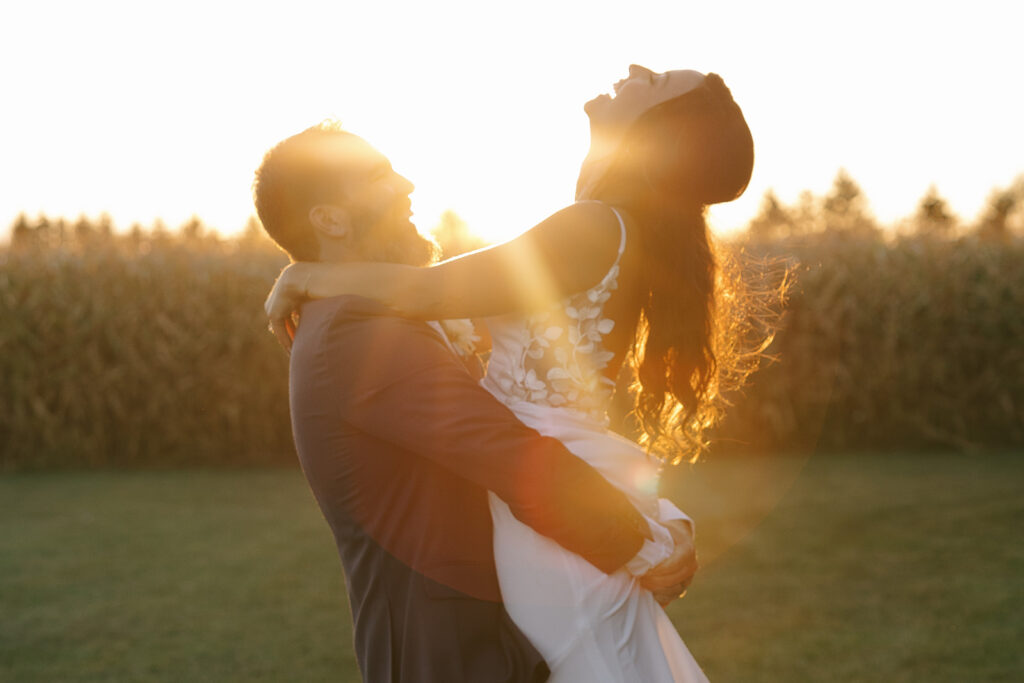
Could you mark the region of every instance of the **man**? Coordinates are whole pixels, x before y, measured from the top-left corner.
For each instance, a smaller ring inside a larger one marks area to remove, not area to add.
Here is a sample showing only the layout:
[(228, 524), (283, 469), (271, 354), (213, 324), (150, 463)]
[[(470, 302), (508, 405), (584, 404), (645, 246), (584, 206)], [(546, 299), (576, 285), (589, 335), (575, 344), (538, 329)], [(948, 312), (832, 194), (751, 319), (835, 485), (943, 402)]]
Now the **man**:
[[(642, 566), (650, 528), (624, 495), (558, 442), (521, 425), (507, 408), (481, 388), (441, 335), (425, 323), (398, 318), (377, 303), (355, 296), (305, 303), (291, 355), (290, 390), (294, 437), (304, 473), (335, 536), (346, 574), (357, 658), (365, 680), (433, 682), (544, 681), (548, 667), (503, 610), (495, 572), (487, 490), (501, 497), (520, 520), (607, 572)], [(254, 182), (255, 205), (266, 230), (294, 259), (337, 262), (376, 260), (419, 266), (429, 264), (433, 249), (410, 222), (411, 183), (393, 171), (387, 159), (363, 140), (332, 125), (320, 125), (285, 140), (266, 154)], [(679, 591), (696, 569), (691, 539), (680, 524), (677, 548), (651, 587)]]

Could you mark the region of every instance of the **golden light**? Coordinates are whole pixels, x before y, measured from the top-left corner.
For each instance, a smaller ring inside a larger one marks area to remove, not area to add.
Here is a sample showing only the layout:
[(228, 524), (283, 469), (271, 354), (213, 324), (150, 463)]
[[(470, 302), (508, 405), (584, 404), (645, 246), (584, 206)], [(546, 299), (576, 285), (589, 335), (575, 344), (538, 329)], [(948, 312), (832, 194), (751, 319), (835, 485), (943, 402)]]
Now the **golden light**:
[[(445, 209), (454, 209), (475, 231), (491, 240), (507, 240), (572, 201), (575, 176), (588, 142), (582, 103), (611, 87), (633, 61), (657, 69), (690, 68), (721, 73), (748, 115), (758, 151), (754, 177), (744, 198), (711, 211), (712, 224), (724, 230), (744, 225), (769, 186), (787, 203), (804, 188), (823, 193), (841, 165), (860, 183), (883, 222), (909, 214), (923, 191), (934, 182), (959, 214), (971, 217), (992, 188), (1019, 174), (1024, 145), (1020, 96), (1013, 88), (1018, 26), (1024, 23), (1024, 5), (981, 3), (973, 9), (908, 3), (871, 3), (843, 13), (844, 31), (821, 30), (834, 25), (833, 9), (803, 0), (745, 4), (738, 14), (733, 6), (642, 1), (631, 4), (533, 2), (506, 13), (470, 2), (340, 4), (298, 0), (285, 10), (272, 5), (233, 6), (185, 0), (162, 11), (121, 0), (106, 0), (100, 10), (77, 3), (23, 3), (3, 12), (9, 36), (0, 46), (0, 59), (20, 66), (0, 74), (7, 105), (0, 133), (0, 219), (11, 220), (20, 211), (72, 217), (110, 212), (119, 227), (160, 217), (172, 228), (194, 214), (226, 233), (240, 229), (252, 211), (248, 185), (261, 153), (274, 142), (324, 118), (336, 117), (392, 157), (395, 167), (419, 186), (413, 198), (419, 228), (428, 233)], [(864, 36), (873, 36), (874, 49), (864, 50)]]

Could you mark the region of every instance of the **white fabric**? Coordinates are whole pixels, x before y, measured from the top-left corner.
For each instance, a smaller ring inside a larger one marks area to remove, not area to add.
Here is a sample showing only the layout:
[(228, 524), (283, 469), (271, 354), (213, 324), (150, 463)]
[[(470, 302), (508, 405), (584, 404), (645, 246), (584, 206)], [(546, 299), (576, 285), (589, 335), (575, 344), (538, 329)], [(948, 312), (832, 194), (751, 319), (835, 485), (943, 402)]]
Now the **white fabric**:
[(487, 374), (493, 393), (509, 401), (521, 400), (541, 405), (570, 408), (587, 413), (599, 421), (604, 420), (607, 407), (615, 388), (615, 382), (602, 373), (614, 355), (602, 346), (602, 339), (614, 328), (615, 322), (603, 316), (603, 306), (617, 287), (620, 260), (625, 247), (625, 224), (616, 210), (621, 230), (621, 238), (617, 255), (610, 269), (598, 284), (544, 310), (527, 316), (515, 315), (489, 319), (488, 324), (492, 337), (492, 351)]
[(661, 498), (659, 501), (659, 519), (663, 522), (675, 520), (683, 520), (689, 523), (693, 527), (694, 523), (691, 517), (681, 510), (673, 503), (667, 499)]
[[(602, 372), (612, 357), (601, 345), (601, 338), (615, 325), (601, 315), (618, 273), (618, 256), (607, 276), (595, 288), (565, 300), (545, 316), (507, 316), (487, 321), (494, 344), (483, 386), (505, 403), (523, 423), (560, 441), (625, 493), (647, 520), (656, 539), (648, 541), (627, 567), (609, 575), (518, 521), (503, 501), (491, 494), (495, 555), (502, 596), (511, 617), (544, 657), (552, 671), (550, 683), (695, 683), (707, 680), (666, 615), (650, 593), (640, 587), (637, 577), (669, 555), (674, 544), (662, 521), (689, 518), (669, 502), (657, 498), (658, 467), (638, 445), (606, 429), (606, 409), (612, 393)], [(625, 245), (625, 225), (616, 210), (622, 232), (619, 257)]]

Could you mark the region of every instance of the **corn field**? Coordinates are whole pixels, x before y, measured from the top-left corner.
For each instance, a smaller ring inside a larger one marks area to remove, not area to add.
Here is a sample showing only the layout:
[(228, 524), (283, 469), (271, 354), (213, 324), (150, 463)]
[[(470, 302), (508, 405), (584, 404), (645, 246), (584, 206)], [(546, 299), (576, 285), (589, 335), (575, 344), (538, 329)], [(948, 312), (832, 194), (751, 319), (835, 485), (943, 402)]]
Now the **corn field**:
[(192, 463), (292, 462), (287, 396), (287, 359), (267, 330), (261, 304), (269, 285), (286, 260), (279, 251), (253, 245), (170, 238), (137, 244), (107, 244), (98, 247), (36, 249), (6, 253), (0, 269), (0, 464), (4, 468), (121, 465), (159, 466)]
[(1024, 447), (1024, 241), (987, 242), (974, 237), (944, 240), (921, 236), (893, 239), (824, 233), (793, 240), (751, 245), (751, 249), (795, 261), (796, 290), (785, 312), (778, 338), (768, 352), (777, 359), (758, 372), (720, 428), (721, 446), (766, 450), (816, 447), (831, 450), (868, 449), (950, 449), (965, 452)]
[[(193, 464), (294, 463), (287, 404), (287, 358), (267, 331), (261, 304), (285, 257), (252, 235), (230, 241), (194, 235), (132, 235), (78, 243), (8, 248), (0, 254), (0, 470), (118, 466), (158, 467)], [(957, 239), (856, 237), (824, 234), (750, 244), (745, 248), (793, 262), (797, 283), (770, 354), (776, 358), (756, 374), (717, 432), (715, 450), (870, 449), (945, 448), (965, 451), (1024, 447), (1024, 242), (991, 243), (972, 238)]]

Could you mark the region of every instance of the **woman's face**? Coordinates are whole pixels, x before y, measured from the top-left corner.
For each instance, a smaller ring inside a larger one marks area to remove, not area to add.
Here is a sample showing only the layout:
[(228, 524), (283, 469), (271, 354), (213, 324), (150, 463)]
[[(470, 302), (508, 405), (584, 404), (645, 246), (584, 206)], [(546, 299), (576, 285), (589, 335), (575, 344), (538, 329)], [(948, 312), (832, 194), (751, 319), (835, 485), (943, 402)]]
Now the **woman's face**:
[(630, 65), (629, 75), (614, 85), (614, 95), (603, 94), (585, 104), (585, 110), (594, 126), (604, 129), (625, 128), (645, 112), (655, 106), (685, 93), (700, 85), (704, 79), (704, 74), (690, 70), (675, 70), (662, 73), (657, 73), (638, 65)]

